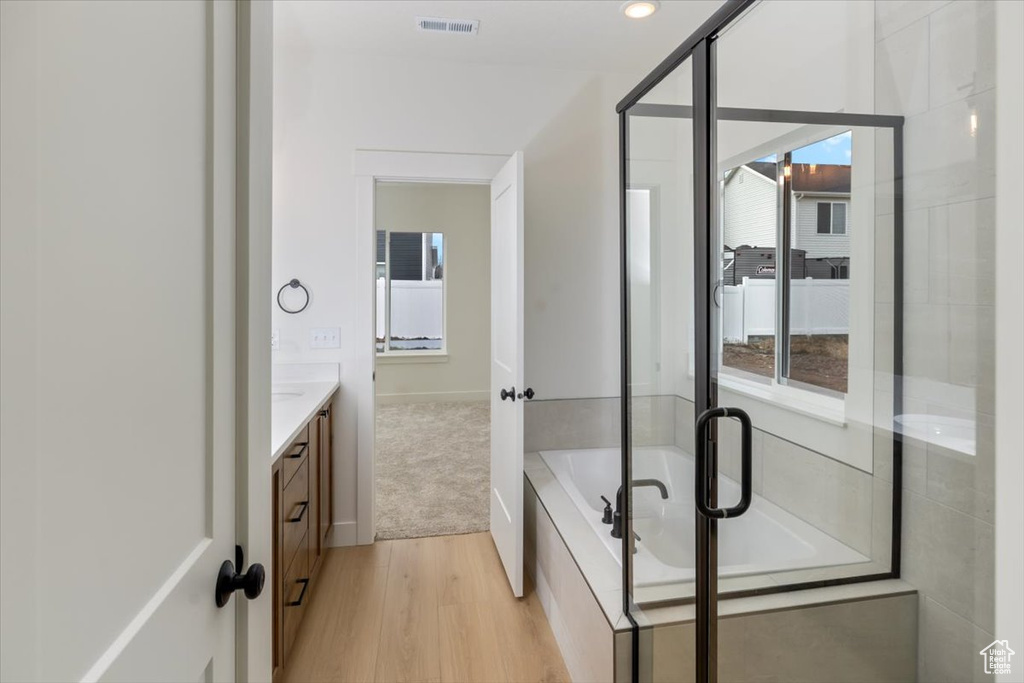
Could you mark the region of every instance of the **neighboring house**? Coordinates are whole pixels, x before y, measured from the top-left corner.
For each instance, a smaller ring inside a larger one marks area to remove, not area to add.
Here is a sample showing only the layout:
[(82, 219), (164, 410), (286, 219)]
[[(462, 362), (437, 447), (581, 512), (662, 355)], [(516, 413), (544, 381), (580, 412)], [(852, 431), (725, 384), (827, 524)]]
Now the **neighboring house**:
[(776, 247), (777, 196), (776, 167), (775, 162), (752, 162), (729, 171), (725, 179), (723, 191), (723, 234), (724, 244), (733, 248), (745, 245), (756, 247)]
[[(794, 164), (792, 170), (791, 212), (792, 216), (791, 248), (804, 256), (806, 269), (802, 276), (795, 268), (792, 276), (824, 279), (845, 279), (849, 277), (850, 180), (851, 166), (831, 164)], [(764, 265), (768, 265), (768, 253), (774, 256), (777, 214), (777, 171), (775, 162), (752, 162), (727, 172), (723, 187), (723, 237), (727, 250), (731, 251), (746, 247), (755, 247), (765, 254)]]
[(850, 252), (849, 228), (850, 216), (851, 166), (830, 164), (792, 164), (793, 218), (794, 223), (793, 247), (805, 250), (808, 258), (849, 258)]

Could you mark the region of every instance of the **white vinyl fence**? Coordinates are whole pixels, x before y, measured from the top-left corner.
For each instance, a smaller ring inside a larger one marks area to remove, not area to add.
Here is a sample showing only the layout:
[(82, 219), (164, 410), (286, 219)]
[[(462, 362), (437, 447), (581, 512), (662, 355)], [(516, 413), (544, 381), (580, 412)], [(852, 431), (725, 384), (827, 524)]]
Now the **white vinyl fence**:
[[(837, 334), (849, 334), (849, 280), (833, 280), (805, 279), (791, 281), (790, 317), (791, 328), (790, 333), (796, 335)], [(774, 336), (775, 330), (776, 280), (744, 278), (742, 285), (724, 287), (722, 330), (724, 341), (747, 343), (749, 336)]]
[[(443, 332), (443, 280), (417, 281), (391, 280), (391, 338), (396, 339), (402, 338), (409, 339), (441, 339)], [(383, 338), (385, 333), (385, 279), (378, 278), (376, 284), (376, 333), (378, 338)]]

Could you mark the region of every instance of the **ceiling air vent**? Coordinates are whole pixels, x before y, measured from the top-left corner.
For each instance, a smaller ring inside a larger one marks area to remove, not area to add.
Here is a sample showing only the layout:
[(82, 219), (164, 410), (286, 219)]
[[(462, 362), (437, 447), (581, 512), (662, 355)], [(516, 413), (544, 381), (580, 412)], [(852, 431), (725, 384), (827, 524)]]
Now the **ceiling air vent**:
[(424, 32), (446, 33), (460, 35), (474, 35), (478, 33), (479, 25), (479, 20), (463, 20), (432, 17), (416, 17), (417, 31)]

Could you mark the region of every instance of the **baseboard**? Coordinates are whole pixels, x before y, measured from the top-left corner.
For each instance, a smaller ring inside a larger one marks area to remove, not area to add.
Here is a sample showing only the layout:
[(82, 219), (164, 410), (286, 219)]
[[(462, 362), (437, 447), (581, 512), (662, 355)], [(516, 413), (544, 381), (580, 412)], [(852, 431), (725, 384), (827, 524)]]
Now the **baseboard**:
[(333, 523), (328, 541), (329, 547), (345, 547), (357, 545), (357, 522), (353, 521)]
[(425, 393), (385, 394), (377, 393), (376, 398), (377, 404), (382, 405), (436, 402), (464, 402), (483, 401), (488, 399), (490, 395), (489, 390), (475, 391), (439, 392)]

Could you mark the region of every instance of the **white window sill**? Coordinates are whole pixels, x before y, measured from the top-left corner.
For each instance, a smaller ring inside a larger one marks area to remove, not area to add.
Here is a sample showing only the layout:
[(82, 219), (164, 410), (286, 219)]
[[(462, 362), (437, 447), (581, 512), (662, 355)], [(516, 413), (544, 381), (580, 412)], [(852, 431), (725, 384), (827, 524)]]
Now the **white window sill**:
[(846, 427), (845, 400), (835, 397), (773, 383), (766, 384), (722, 372), (718, 376), (719, 385), (724, 388), (772, 405), (789, 410), (840, 427)]
[(448, 363), (449, 357), (446, 351), (404, 352), (395, 351), (387, 353), (378, 353), (376, 357), (377, 365), (402, 364), (417, 364)]

